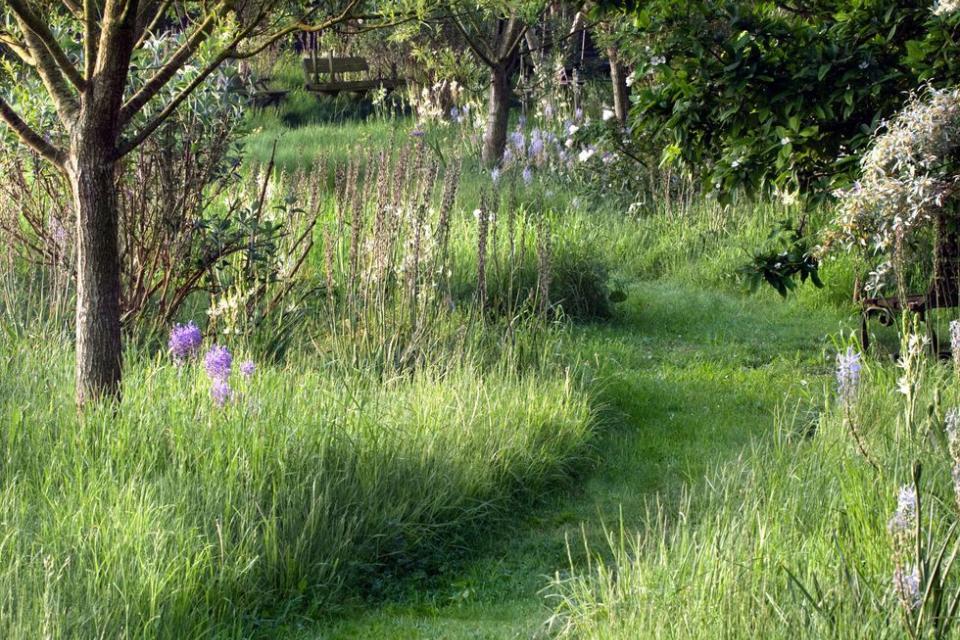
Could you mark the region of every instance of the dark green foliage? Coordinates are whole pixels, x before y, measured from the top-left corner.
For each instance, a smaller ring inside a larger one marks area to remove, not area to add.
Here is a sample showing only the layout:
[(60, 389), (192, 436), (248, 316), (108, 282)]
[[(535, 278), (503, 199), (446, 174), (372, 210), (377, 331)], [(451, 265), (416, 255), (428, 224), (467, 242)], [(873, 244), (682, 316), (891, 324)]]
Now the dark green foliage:
[(796, 287), (798, 276), (801, 284), (809, 279), (817, 288), (822, 288), (823, 284), (819, 277), (819, 261), (812, 255), (808, 237), (804, 233), (803, 224), (795, 226), (792, 221), (786, 220), (772, 230), (769, 239), (772, 247), (761, 250), (754, 255), (750, 263), (741, 268), (739, 272), (754, 292), (764, 282), (775, 288), (782, 297), (786, 297), (788, 292)]
[(735, 0), (684, 2), (673, 0), (654, 0), (633, 8), (634, 31), (622, 40), (636, 64), (632, 124), (635, 135), (652, 135), (663, 150), (664, 162), (680, 161), (697, 172), (720, 196), (742, 186), (754, 192), (772, 186), (807, 189), (811, 196), (823, 196), (850, 179), (858, 155), (882, 121), (901, 107), (906, 94), (925, 80), (940, 85), (958, 81), (956, 34), (957, 19), (933, 16), (930, 2), (886, 0), (816, 0), (800, 3)]

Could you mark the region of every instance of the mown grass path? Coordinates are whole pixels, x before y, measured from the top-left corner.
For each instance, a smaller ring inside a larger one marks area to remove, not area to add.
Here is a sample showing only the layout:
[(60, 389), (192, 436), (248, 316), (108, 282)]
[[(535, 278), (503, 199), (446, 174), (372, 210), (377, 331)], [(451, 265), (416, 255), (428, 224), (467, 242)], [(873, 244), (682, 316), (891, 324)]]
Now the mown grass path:
[(399, 596), (370, 610), (359, 610), (338, 620), (309, 623), (290, 637), (320, 640), (350, 638), (536, 638), (551, 612), (545, 591), (549, 576), (568, 567), (568, 548), (572, 549), (575, 563), (583, 558), (583, 535), (600, 542), (604, 526), (617, 526), (622, 511), (625, 527), (635, 529), (652, 499), (671, 505), (685, 483), (695, 487), (707, 470), (739, 455), (750, 439), (772, 433), (775, 412), (785, 404), (785, 397), (802, 398), (807, 388), (819, 390), (832, 368), (825, 355), (831, 336), (848, 327), (843, 312), (814, 310), (793, 302), (785, 303), (766, 295), (751, 297), (705, 290), (669, 281), (635, 284), (613, 323), (575, 328), (570, 356), (596, 371), (603, 382), (598, 393), (603, 408), (603, 430), (596, 446), (596, 465), (577, 481), (546, 498), (540, 506), (508, 526), (498, 525), (480, 547), (447, 574), (407, 585)]

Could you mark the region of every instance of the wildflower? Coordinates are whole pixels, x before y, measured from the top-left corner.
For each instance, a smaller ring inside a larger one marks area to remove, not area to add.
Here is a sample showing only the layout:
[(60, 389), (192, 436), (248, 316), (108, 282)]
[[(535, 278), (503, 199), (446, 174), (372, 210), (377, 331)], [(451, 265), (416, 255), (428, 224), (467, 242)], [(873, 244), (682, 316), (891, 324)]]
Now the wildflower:
[(608, 108), (604, 108), (602, 112), (602, 120), (607, 121), (611, 120), (615, 115), (614, 111)]
[(904, 485), (899, 489), (897, 507), (888, 523), (888, 531), (892, 536), (896, 537), (903, 534), (912, 535), (916, 526), (917, 508), (917, 495), (915, 487), (911, 485)]
[(584, 119), (584, 112), (582, 108), (577, 108), (574, 113), (574, 120), (578, 122)]
[(543, 108), (543, 115), (546, 120), (551, 120), (554, 115), (554, 108), (551, 102), (547, 102)]
[(526, 145), (526, 141), (525, 136), (523, 132), (518, 130), (511, 133), (510, 138), (510, 142), (513, 147), (522, 155), (525, 151)]
[(186, 324), (176, 324), (171, 331), (168, 345), (175, 362), (180, 365), (187, 359), (194, 356), (198, 353), (202, 340), (202, 335), (198, 327), (192, 321)]
[(251, 360), (247, 360), (240, 364), (239, 369), (240, 373), (246, 378), (251, 378), (255, 374), (256, 370), (256, 364)]
[(587, 149), (582, 150), (578, 156), (579, 162), (586, 162), (595, 154), (596, 150), (593, 146), (585, 148)]
[(855, 395), (859, 384), (861, 369), (861, 356), (852, 346), (848, 346), (846, 352), (838, 354), (837, 359), (837, 369), (836, 374), (839, 394), (844, 401), (850, 401)]
[(453, 106), (450, 110), (450, 116), (452, 121), (459, 123), (461, 120), (461, 115), (460, 111), (457, 106)]
[(781, 139), (781, 145), (785, 146), (791, 143), (792, 142), (790, 138), (789, 137), (785, 137)]
[(911, 610), (917, 609), (922, 603), (922, 598), (919, 571), (917, 566), (913, 565), (909, 571), (905, 571), (901, 566), (897, 566), (894, 572), (893, 579), (893, 584), (895, 593), (904, 605)]
[(526, 116), (521, 114), (518, 118), (518, 126), (522, 128), (526, 126), (527, 120)]
[(492, 183), (496, 186), (499, 182), (501, 177), (501, 173), (500, 168), (496, 167), (491, 170), (491, 177)]
[(225, 381), (229, 378), (232, 368), (232, 355), (226, 347), (215, 345), (206, 353), (204, 365), (207, 373), (212, 380), (217, 381)]
[(625, 80), (626, 86), (631, 87), (635, 82), (635, 72), (631, 71), (631, 73), (627, 76)]
[(424, 137), (425, 133), (423, 130), (418, 128), (419, 129), (415, 129), (410, 133), (411, 137), (419, 139)]
[(523, 181), (528, 187), (532, 183), (533, 179), (532, 171), (530, 166), (528, 166), (523, 169), (522, 176)]
[(233, 398), (233, 391), (228, 382), (224, 379), (215, 379), (212, 384), (211, 389), (211, 395), (214, 402), (217, 406), (222, 407)]

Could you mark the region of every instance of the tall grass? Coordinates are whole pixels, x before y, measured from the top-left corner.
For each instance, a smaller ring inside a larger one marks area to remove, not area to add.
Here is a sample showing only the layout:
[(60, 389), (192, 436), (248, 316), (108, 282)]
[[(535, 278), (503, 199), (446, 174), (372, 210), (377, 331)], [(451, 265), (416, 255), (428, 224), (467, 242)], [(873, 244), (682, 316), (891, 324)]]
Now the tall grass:
[[(847, 409), (830, 389), (813, 389), (808, 396), (785, 403), (778, 416), (776, 438), (757, 442), (735, 460), (715, 469), (702, 481), (689, 484), (679, 505), (669, 509), (653, 499), (642, 522), (611, 526), (607, 550), (592, 548), (590, 566), (553, 580), (558, 612), (553, 621), (562, 636), (581, 638), (839, 638), (956, 637), (956, 630), (937, 634), (932, 627), (956, 621), (933, 614), (929, 599), (916, 608), (903, 602), (893, 583), (898, 544), (887, 529), (901, 487), (913, 485), (914, 463), (922, 463), (919, 553), (930, 581), (942, 580), (948, 593), (958, 587), (956, 571), (945, 570), (954, 542), (950, 528), (958, 519), (944, 417), (960, 400), (955, 372), (951, 366), (913, 357), (899, 366), (872, 362), (866, 367), (858, 396)], [(869, 462), (854, 438), (852, 426), (860, 433)], [(909, 630), (919, 620), (925, 629), (912, 637)], [(944, 556), (935, 557), (945, 543)]]
[(0, 636), (7, 638), (64, 637), (269, 637), (270, 621), (292, 614), (328, 611), (347, 596), (366, 593), (383, 571), (426, 567), (475, 533), (477, 526), (560, 479), (581, 455), (592, 428), (591, 409), (569, 378), (544, 371), (520, 376), (507, 370), (483, 373), (466, 366), (422, 371), (416, 376), (384, 381), (336, 366), (300, 361), (283, 368), (262, 368), (249, 382), (237, 384), (235, 401), (220, 409), (210, 401), (209, 384), (198, 364), (178, 368), (161, 356), (128, 353), (122, 404), (78, 415), (71, 402), (72, 362), (69, 341), (55, 332), (0, 333), (0, 529)]

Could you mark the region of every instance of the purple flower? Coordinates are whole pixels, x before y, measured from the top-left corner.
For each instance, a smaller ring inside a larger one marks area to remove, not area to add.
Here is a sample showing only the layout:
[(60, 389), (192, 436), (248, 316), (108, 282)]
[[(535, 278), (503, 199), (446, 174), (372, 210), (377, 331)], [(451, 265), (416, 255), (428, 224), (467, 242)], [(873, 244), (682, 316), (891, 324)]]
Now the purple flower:
[(200, 348), (202, 340), (202, 335), (198, 327), (192, 321), (186, 324), (176, 324), (171, 331), (168, 343), (169, 348), (174, 360), (177, 364), (181, 364), (186, 360), (196, 355)]
[(231, 373), (233, 357), (229, 350), (226, 347), (215, 345), (206, 353), (204, 365), (207, 373), (212, 380), (226, 382)]
[(418, 138), (423, 138), (425, 134), (424, 130), (419, 129), (415, 129), (410, 133), (411, 137)]
[(510, 133), (510, 143), (517, 151), (521, 155), (525, 154), (526, 140), (525, 136), (522, 131), (518, 130)]
[(848, 346), (846, 352), (838, 354), (836, 375), (839, 394), (844, 401), (848, 401), (852, 400), (856, 393), (859, 384), (861, 369), (861, 356), (852, 346)]
[(898, 565), (894, 571), (893, 580), (894, 591), (905, 607), (911, 610), (919, 608), (923, 601), (922, 597), (919, 572), (918, 567), (914, 565), (907, 570)]
[(528, 187), (532, 183), (533, 179), (533, 175), (531, 167), (528, 166), (523, 169), (522, 176), (523, 181)]
[(495, 186), (499, 183), (501, 176), (501, 172), (499, 168), (495, 167), (491, 172), (491, 178), (492, 182)]
[(459, 123), (461, 119), (461, 115), (460, 111), (457, 106), (453, 106), (450, 110), (450, 114), (451, 120)]
[(518, 123), (519, 127), (523, 127), (526, 125), (527, 119), (525, 115), (520, 115), (518, 119)]
[(529, 151), (530, 156), (536, 159), (540, 158), (544, 152), (544, 143), (543, 138), (539, 135), (532, 135)]
[(893, 536), (897, 536), (903, 534), (910, 536), (914, 535), (914, 529), (916, 525), (917, 509), (917, 495), (915, 487), (911, 485), (903, 485), (899, 491), (897, 508), (888, 523), (888, 532)]
[(228, 382), (224, 379), (215, 379), (212, 384), (211, 389), (211, 396), (214, 402), (217, 406), (222, 407), (233, 398), (233, 391)]
[(255, 374), (256, 370), (256, 364), (251, 360), (246, 360), (240, 364), (239, 368), (240, 372), (244, 377), (249, 379)]

